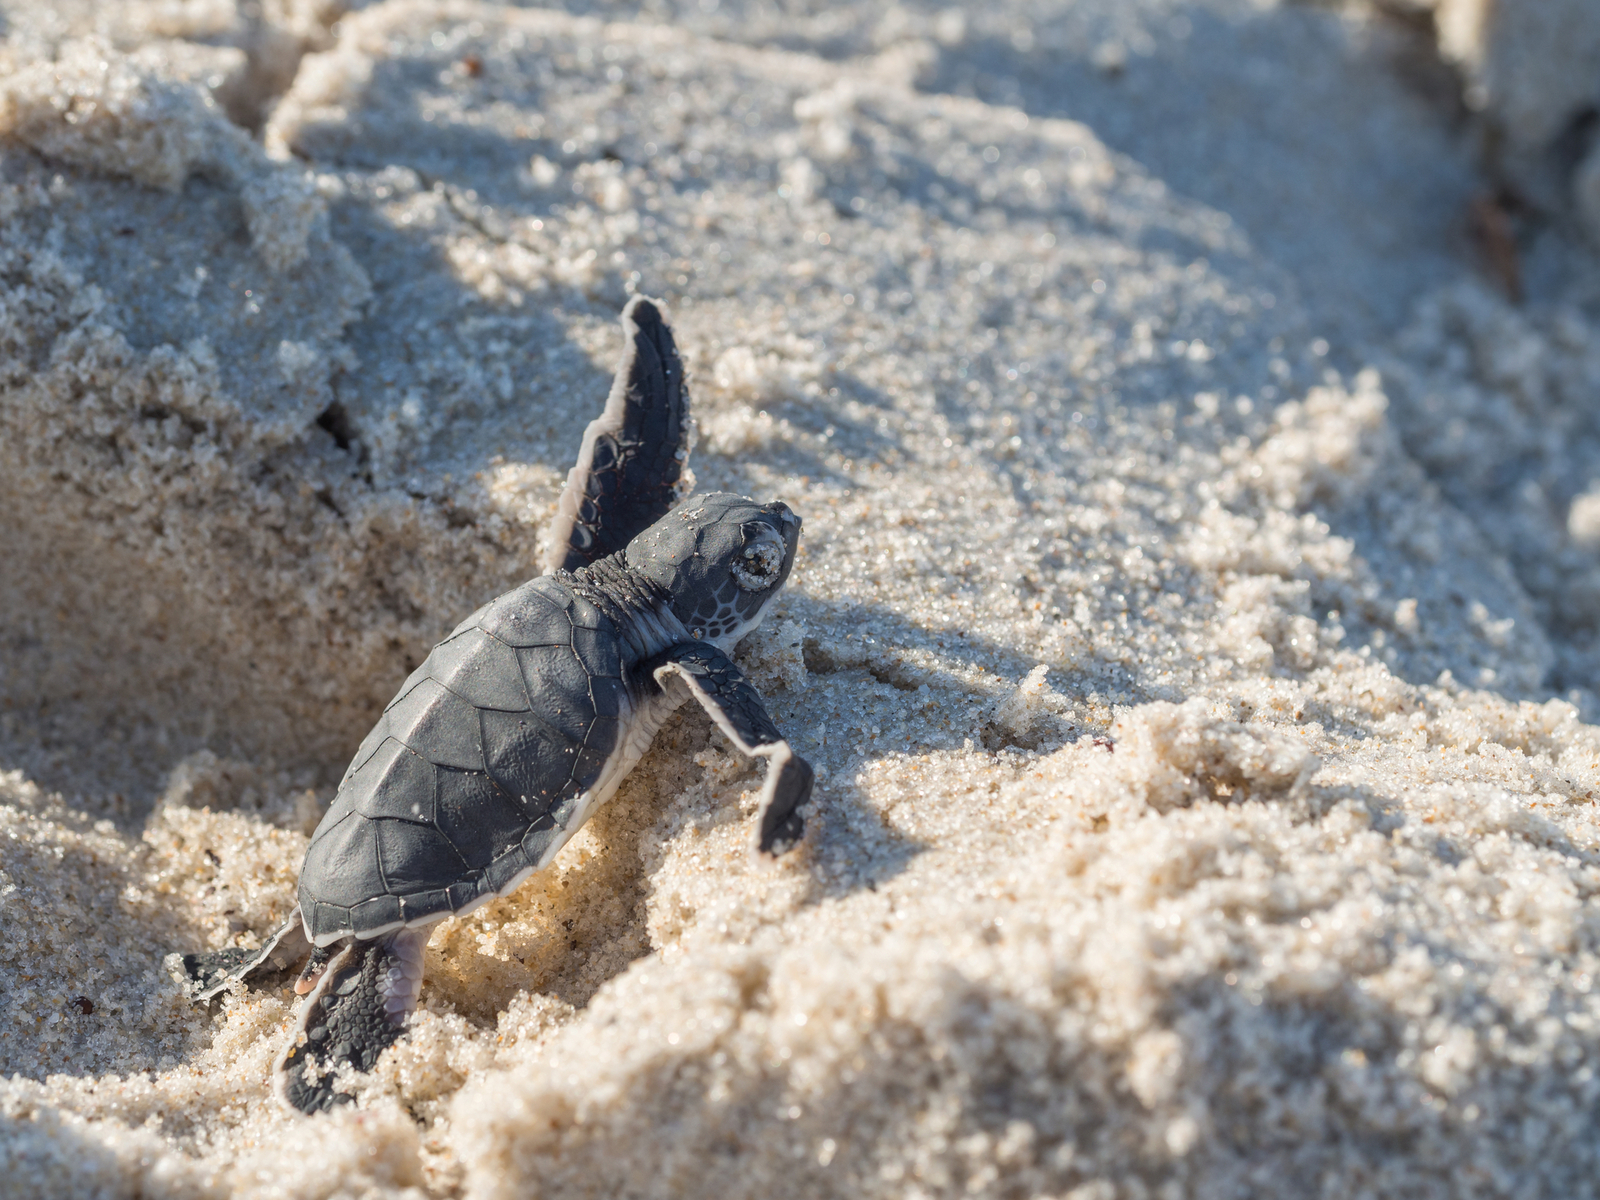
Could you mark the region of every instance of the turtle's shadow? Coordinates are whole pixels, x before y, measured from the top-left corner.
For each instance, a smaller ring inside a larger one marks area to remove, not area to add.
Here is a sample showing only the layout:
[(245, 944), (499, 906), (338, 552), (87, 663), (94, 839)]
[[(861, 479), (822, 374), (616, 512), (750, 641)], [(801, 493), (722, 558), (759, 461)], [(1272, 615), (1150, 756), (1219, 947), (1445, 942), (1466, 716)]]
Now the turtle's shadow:
[(928, 847), (925, 842), (893, 829), (865, 800), (857, 784), (831, 780), (820, 788), (807, 822), (816, 832), (811, 835), (808, 862), (812, 881), (804, 902), (813, 905), (864, 890), (872, 891), (902, 873)]
[(797, 691), (782, 687), (768, 692), (768, 708), (796, 751), (808, 758), (820, 773), (807, 850), (813, 880), (812, 903), (876, 887), (901, 873), (927, 847), (924, 842), (889, 825), (866, 795), (865, 774), (885, 758), (915, 759), (982, 746), (984, 716), (1006, 689), (993, 693), (975, 688), (958, 670), (968, 660), (979, 659), (1020, 680), (1036, 663), (1026, 654), (967, 630), (930, 629), (879, 604), (838, 605), (798, 594), (790, 597), (775, 621), (792, 616), (805, 624), (806, 685)]

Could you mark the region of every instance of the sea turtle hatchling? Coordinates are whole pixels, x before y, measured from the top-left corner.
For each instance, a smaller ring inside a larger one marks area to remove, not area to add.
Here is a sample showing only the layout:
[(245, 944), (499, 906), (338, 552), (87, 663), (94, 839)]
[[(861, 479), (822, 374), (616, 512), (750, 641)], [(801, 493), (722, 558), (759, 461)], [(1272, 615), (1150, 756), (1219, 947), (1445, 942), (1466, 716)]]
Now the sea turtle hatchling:
[(682, 368), (670, 330), (655, 303), (635, 297), (621, 315), (628, 346), (603, 414), (589, 425), (560, 503), (545, 573), (467, 616), (407, 679), (356, 753), (303, 861), (295, 912), (257, 951), (227, 950), (180, 960), (193, 999), (205, 1001), (251, 973), (286, 969), (311, 952), (295, 990), (305, 996), (292, 1042), (277, 1066), (277, 1093), (294, 1108), (315, 1113), (350, 1098), (335, 1086), (334, 1068), (345, 1064), (366, 1072), (399, 1037), (420, 993), (425, 945), (434, 923), (508, 893), (540, 869), (616, 790), (673, 709), (693, 696), (741, 752), (769, 759), (759, 813), (759, 849), (776, 854), (799, 839), (814, 772), (788, 745), (729, 656), (742, 638), (758, 626), (793, 567), (801, 522), (786, 506), (719, 492), (684, 499), (691, 432)]

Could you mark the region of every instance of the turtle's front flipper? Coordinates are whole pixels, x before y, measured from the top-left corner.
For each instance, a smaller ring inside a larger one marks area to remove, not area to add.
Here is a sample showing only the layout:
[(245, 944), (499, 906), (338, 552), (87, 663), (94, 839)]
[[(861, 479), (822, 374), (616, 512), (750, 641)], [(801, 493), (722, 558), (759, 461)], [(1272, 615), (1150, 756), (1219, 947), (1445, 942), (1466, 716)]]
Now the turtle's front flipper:
[(326, 1111), (354, 1097), (335, 1088), (334, 1069), (348, 1064), (363, 1072), (371, 1071), (382, 1052), (401, 1038), (408, 1015), (416, 1005), (423, 977), (423, 953), (431, 929), (406, 929), (368, 941), (348, 940), (329, 961), (302, 1008), (293, 1041), (277, 1067), (277, 1092), (289, 1106), (307, 1113)]
[(627, 340), (624, 355), (603, 413), (586, 427), (578, 458), (562, 494), (543, 567), (547, 574), (560, 569), (575, 570), (616, 551), (668, 512), (693, 485), (686, 465), (693, 438), (682, 365), (670, 329), (655, 302), (636, 296), (625, 308), (621, 318)]
[(305, 957), (313, 949), (304, 934), (300, 910), (297, 905), (284, 924), (272, 933), (258, 950), (231, 948), (200, 954), (168, 955), (166, 961), (169, 971), (183, 985), (191, 1000), (197, 1003), (210, 1000), (227, 989), (232, 982), (286, 970)]
[(677, 679), (743, 754), (768, 758), (769, 766), (763, 790), (759, 828), (759, 849), (775, 854), (783, 852), (799, 840), (805, 831), (800, 809), (810, 798), (814, 775), (808, 762), (793, 752), (764, 709), (760, 696), (723, 652), (704, 642), (674, 645), (651, 662), (651, 674), (664, 689)]

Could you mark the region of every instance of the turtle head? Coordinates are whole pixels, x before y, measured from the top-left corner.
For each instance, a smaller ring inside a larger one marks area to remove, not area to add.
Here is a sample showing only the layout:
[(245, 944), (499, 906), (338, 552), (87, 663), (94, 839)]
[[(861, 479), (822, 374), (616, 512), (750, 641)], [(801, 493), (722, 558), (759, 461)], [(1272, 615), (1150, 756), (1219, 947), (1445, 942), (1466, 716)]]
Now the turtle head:
[(727, 652), (758, 625), (772, 599), (780, 592), (792, 569), (800, 533), (801, 520), (781, 501), (763, 505), (729, 492), (691, 497), (627, 544), (625, 552), (629, 568), (663, 586), (670, 593), (673, 611), (693, 638), (707, 640)]

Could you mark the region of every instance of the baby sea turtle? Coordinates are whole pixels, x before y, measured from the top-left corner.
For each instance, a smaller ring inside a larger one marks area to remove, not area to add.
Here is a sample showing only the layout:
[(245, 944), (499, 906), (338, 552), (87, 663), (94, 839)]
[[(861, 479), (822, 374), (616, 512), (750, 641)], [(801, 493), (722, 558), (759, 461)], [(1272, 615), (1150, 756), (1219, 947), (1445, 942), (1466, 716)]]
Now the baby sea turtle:
[(603, 414), (589, 425), (560, 503), (545, 574), (497, 598), (465, 619), (408, 678), (358, 750), (311, 842), (300, 875), (297, 908), (257, 951), (227, 950), (181, 960), (192, 998), (205, 1001), (250, 974), (286, 969), (311, 952), (295, 991), (305, 995), (294, 1039), (278, 1065), (278, 1094), (294, 1108), (315, 1113), (351, 1098), (335, 1088), (334, 1068), (345, 1064), (366, 1072), (399, 1037), (420, 993), (424, 949), (433, 924), (506, 894), (540, 869), (617, 789), (670, 713), (692, 696), (743, 753), (769, 759), (759, 816), (759, 850), (777, 854), (799, 839), (814, 772), (788, 745), (729, 656), (740, 639), (757, 627), (792, 570), (801, 523), (788, 507), (721, 492), (684, 499), (692, 431), (683, 371), (671, 332), (655, 303), (635, 297), (622, 313), (627, 348)]

